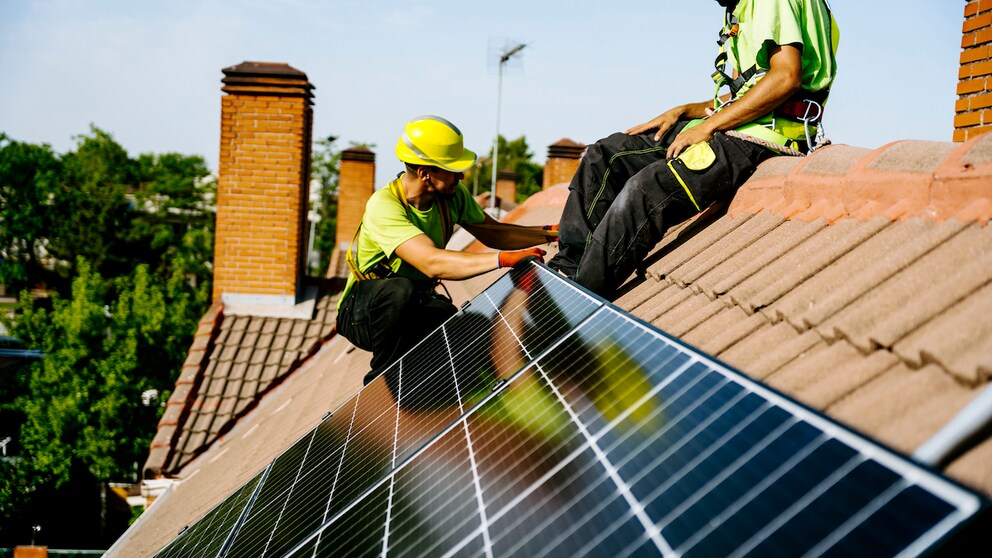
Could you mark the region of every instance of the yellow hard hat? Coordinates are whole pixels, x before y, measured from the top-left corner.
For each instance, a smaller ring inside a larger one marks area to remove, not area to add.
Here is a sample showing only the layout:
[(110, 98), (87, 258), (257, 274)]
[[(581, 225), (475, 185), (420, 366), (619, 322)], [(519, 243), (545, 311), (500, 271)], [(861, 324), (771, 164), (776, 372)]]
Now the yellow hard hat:
[(416, 165), (434, 166), (453, 172), (463, 172), (473, 165), (476, 160), (476, 154), (463, 146), (463, 135), (455, 125), (443, 118), (435, 115), (425, 115), (414, 118), (406, 124), (396, 147), (396, 155), (400, 161)]

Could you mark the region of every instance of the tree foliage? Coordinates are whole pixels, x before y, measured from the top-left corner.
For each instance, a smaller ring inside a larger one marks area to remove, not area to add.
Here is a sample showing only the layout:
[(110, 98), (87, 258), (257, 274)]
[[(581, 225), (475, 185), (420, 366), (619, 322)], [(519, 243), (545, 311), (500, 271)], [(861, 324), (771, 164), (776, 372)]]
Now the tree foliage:
[(316, 197), (317, 201), (312, 208), (319, 216), (314, 235), (314, 248), (320, 255), (318, 262), (310, 271), (312, 275), (321, 276), (326, 274), (330, 255), (334, 249), (337, 217), (338, 184), (341, 153), (333, 143), (338, 139), (334, 136), (330, 136), (317, 141), (312, 153), (311, 188), (317, 188)]
[[(1, 316), (4, 328), (29, 348), (42, 350), (45, 359), (4, 372), (0, 403), (0, 435), (13, 436), (13, 457), (0, 461), (0, 547), (24, 543), (25, 521), (52, 521), (51, 507), (67, 497), (99, 498), (100, 485), (109, 481), (131, 481), (147, 453), (164, 402), (178, 374), (199, 320), (210, 303), (214, 218), (212, 207), (215, 186), (201, 157), (173, 154), (130, 156), (109, 134), (93, 126), (88, 133), (76, 137), (76, 149), (58, 156), (50, 147), (17, 142), (0, 133), (0, 282), (20, 295), (13, 317)], [(26, 289), (41, 286), (54, 293), (50, 299), (32, 297)], [(145, 405), (142, 393), (154, 389), (160, 397)], [(87, 541), (86, 529), (75, 529)]]
[[(511, 170), (516, 174), (517, 186), (516, 202), (520, 203), (535, 193), (541, 191), (543, 183), (543, 167), (533, 162), (534, 154), (529, 149), (525, 136), (521, 136), (514, 140), (508, 140), (500, 134), (498, 138), (498, 162), (497, 169), (504, 170)], [(487, 158), (480, 158), (480, 162), (466, 172), (464, 182), (474, 194), (478, 194), (491, 191), (492, 179), (492, 159), (493, 151), (491, 147)]]

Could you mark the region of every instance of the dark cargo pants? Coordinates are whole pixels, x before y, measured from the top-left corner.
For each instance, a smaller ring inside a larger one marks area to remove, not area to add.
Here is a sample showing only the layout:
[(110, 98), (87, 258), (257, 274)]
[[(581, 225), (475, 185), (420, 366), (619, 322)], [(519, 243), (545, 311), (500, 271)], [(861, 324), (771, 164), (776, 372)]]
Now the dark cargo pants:
[(356, 282), (339, 308), (337, 318), (337, 331), (356, 346), (373, 354), (370, 365), (371, 369), (363, 381), (367, 384), (457, 312), (457, 308), (446, 298), (424, 288), (408, 278), (395, 277), (386, 279), (370, 279)]
[(662, 237), (668, 228), (691, 217), (714, 201), (731, 197), (740, 185), (749, 178), (759, 164), (775, 153), (755, 144), (718, 133), (708, 142), (691, 147), (676, 159), (666, 160), (666, 149), (687, 122), (680, 122), (666, 133), (660, 141), (654, 141), (652, 132), (640, 135), (614, 134), (589, 146), (570, 185), (570, 194), (562, 215), (559, 232), (559, 253), (548, 263), (590, 290), (608, 299), (613, 299), (617, 289)]

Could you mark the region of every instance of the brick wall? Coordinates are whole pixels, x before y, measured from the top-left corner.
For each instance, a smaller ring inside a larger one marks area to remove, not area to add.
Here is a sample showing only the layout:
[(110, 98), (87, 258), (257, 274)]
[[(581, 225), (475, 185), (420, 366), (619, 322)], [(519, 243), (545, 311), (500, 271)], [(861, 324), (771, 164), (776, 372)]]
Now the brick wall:
[(570, 182), (577, 168), (586, 146), (564, 138), (549, 146), (547, 159), (544, 170), (542, 188), (547, 189), (558, 184)]
[(214, 300), (234, 300), (270, 304), (296, 304), (305, 267), (306, 226), (312, 118), (312, 87), (304, 73), (285, 64), (246, 62), (223, 70), (221, 133), (214, 263)]
[(965, 141), (987, 131), (992, 130), (992, 73), (992, 0), (972, 0), (965, 3), (962, 42), (961, 63), (957, 92), (959, 96), (955, 109), (953, 140), (959, 142)]
[(366, 204), (375, 189), (375, 153), (363, 147), (349, 148), (342, 152), (339, 173), (338, 202), (336, 233), (336, 245), (341, 250), (347, 250), (362, 220)]

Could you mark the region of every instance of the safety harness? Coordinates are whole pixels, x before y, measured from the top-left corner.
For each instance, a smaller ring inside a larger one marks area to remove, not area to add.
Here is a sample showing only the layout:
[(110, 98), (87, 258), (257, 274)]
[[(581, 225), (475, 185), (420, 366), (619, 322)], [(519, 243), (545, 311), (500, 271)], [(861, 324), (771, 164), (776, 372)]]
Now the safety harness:
[[(346, 253), (346, 260), (351, 272), (357, 280), (383, 279), (396, 275), (392, 268), (393, 263), (398, 259), (395, 253), (389, 258), (380, 259), (363, 272), (357, 260), (357, 250), (353, 253), (358, 241), (361, 230), (361, 222)], [(443, 241), (442, 246), (446, 246), (453, 233), (453, 224), (450, 213), (447, 199), (441, 196), (435, 196), (434, 200), (437, 204), (442, 227)], [(402, 172), (396, 179), (389, 183), (388, 187), (391, 192), (403, 206), (412, 224), (413, 220), (412, 211), (406, 197), (401, 178)], [(432, 290), (440, 281), (434, 279), (428, 287)]]
[[(829, 87), (815, 92), (801, 89), (780, 105), (772, 112), (770, 124), (750, 123), (740, 127), (736, 131), (747, 136), (752, 136), (761, 140), (763, 145), (771, 144), (784, 147), (780, 151), (792, 153), (800, 149), (799, 141), (793, 138), (799, 136), (800, 130), (805, 138), (806, 146), (812, 152), (823, 143), (822, 120), (825, 102), (829, 94)], [(715, 70), (712, 77), (716, 87), (714, 98), (714, 109), (718, 110), (738, 99), (738, 94), (747, 84), (756, 82), (768, 71), (755, 65), (738, 73), (737, 77), (733, 78), (727, 73), (726, 66), (729, 59), (727, 44), (730, 39), (738, 35), (740, 27), (737, 19), (733, 13), (736, 2), (727, 7), (725, 22), (720, 32), (718, 41), (719, 51), (714, 63)], [(720, 102), (720, 91), (727, 86), (730, 91), (730, 99), (725, 102)], [(811, 134), (811, 127), (816, 130)]]

